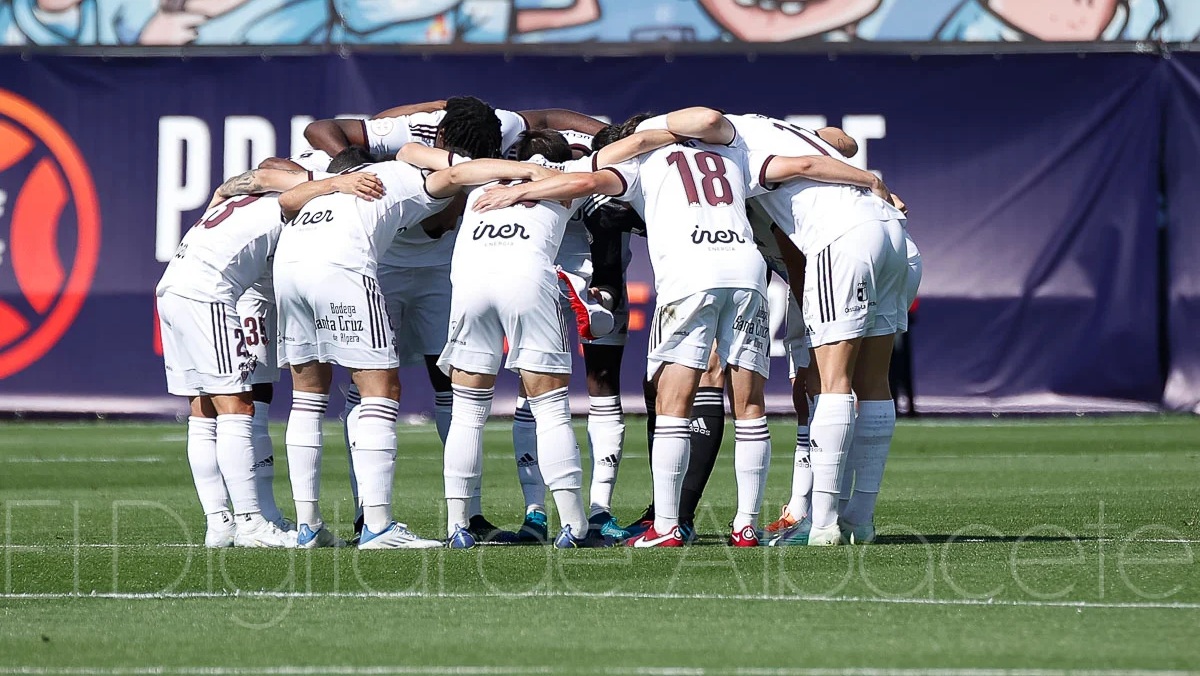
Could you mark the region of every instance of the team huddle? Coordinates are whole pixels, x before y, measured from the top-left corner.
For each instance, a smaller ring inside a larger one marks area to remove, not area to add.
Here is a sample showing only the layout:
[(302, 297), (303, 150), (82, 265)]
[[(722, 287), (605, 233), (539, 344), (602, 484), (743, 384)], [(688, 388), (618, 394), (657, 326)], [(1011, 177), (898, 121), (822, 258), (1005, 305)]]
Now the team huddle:
[[(894, 335), (907, 329), (907, 311), (920, 284), (921, 257), (906, 230), (905, 208), (877, 176), (843, 161), (858, 152), (855, 142), (835, 127), (811, 131), (768, 117), (690, 108), (613, 125), (563, 109), (505, 112), (470, 96), (388, 109), (369, 120), (317, 120), (304, 133), (314, 149), (291, 159), (274, 158), (220, 186), (201, 220), (185, 235), (157, 288), (168, 391), (190, 399), (186, 453), (207, 523), (207, 547), (340, 547), (348, 544), (325, 524), (319, 506), (323, 428), (335, 365), (350, 371), (344, 426), (358, 516), (351, 542), (361, 549), (468, 548), (484, 544), (547, 544), (559, 547), (675, 547), (695, 541), (695, 514), (723, 438), (726, 394), (734, 417), (737, 501), (727, 542), (734, 546), (832, 545), (873, 542), (875, 507), (895, 426), (888, 371)], [(644, 515), (623, 528), (611, 513), (625, 435), (619, 377), (629, 323), (625, 280), (632, 236), (645, 236), (655, 278), (656, 309), (650, 324), (645, 383), (654, 496)], [(445, 537), (422, 537), (395, 520), (392, 507), (400, 391), (398, 368), (424, 363), (434, 390), (436, 431), (444, 444)], [(764, 399), (771, 343), (766, 287), (772, 273), (789, 283), (785, 346), (798, 423), (791, 496), (777, 521), (760, 527), (759, 518), (772, 453)], [(501, 530), (483, 515), (481, 504), (483, 428), (492, 411), (496, 376), (502, 366), (519, 374), (521, 386), (512, 423), (514, 458), (527, 513), (518, 531)], [(266, 423), (278, 369), (290, 368), (294, 390), (285, 440), (296, 519), (285, 518), (274, 501), (273, 447)], [(578, 332), (587, 373), (591, 475), (585, 502), (583, 465), (570, 411), (571, 331)], [(561, 523), (551, 531), (546, 512), (549, 497)]]

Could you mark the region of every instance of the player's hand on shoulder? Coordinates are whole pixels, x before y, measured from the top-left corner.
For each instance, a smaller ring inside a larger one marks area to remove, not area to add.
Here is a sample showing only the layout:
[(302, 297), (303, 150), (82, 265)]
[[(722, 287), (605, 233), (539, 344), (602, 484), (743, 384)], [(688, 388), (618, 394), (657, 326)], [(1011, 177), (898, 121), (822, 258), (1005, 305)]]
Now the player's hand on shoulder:
[(337, 192), (353, 195), (367, 201), (372, 201), (382, 198), (385, 193), (385, 188), (379, 177), (373, 174), (364, 172), (357, 172), (338, 176), (333, 178)]
[(907, 215), (908, 213), (908, 209), (906, 204), (897, 194), (891, 193), (891, 202), (902, 214)]
[(520, 192), (517, 186), (507, 186), (493, 185), (485, 188), (483, 193), (474, 202), (472, 210), (478, 212), (485, 212), (511, 206), (520, 200)]
[(876, 178), (870, 189), (872, 193), (890, 204), (893, 204), (892, 194), (882, 179)]

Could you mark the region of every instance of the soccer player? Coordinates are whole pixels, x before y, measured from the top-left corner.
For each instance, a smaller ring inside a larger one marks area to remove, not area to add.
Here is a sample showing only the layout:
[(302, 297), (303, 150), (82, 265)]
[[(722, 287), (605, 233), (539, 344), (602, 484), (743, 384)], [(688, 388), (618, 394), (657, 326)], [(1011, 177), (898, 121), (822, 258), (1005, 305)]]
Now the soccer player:
[[(429, 195), (422, 172), (408, 163), (394, 161), (367, 165), (359, 171), (305, 184), (280, 196), (280, 205), (287, 222), (275, 257), (275, 280), (281, 321), (281, 365), (291, 365), (294, 392), (286, 439), (298, 524), (297, 546), (311, 548), (344, 545), (343, 541), (325, 528), (318, 504), (323, 415), (327, 406), (333, 363), (348, 368), (363, 398), (347, 423), (351, 428), (352, 455), (364, 519), (359, 549), (438, 547), (441, 542), (421, 538), (392, 519), (391, 503), (396, 449), (395, 424), (399, 408), (398, 362), (388, 314), (375, 276), (378, 255), (393, 243), (397, 232), (414, 226), (449, 202)], [(495, 155), (499, 149), (499, 123), (482, 110), (474, 118), (463, 119), (455, 137), (464, 153)], [(330, 170), (353, 169), (337, 166), (336, 156)]]
[[(247, 347), (247, 336), (236, 307), (238, 300), (266, 272), (280, 232), (278, 193), (308, 180), (308, 173), (256, 169), (229, 180), (218, 189), (208, 210), (185, 236), (156, 289), (163, 340), (164, 359), (169, 393), (189, 397), (188, 455), (197, 492), (208, 521), (206, 546), (289, 547), (295, 541), (262, 514), (259, 489), (256, 483), (253, 422), (256, 409), (251, 392), (253, 374), (261, 368)], [(273, 493), (260, 496), (273, 505)], [(232, 501), (233, 515), (228, 512), (226, 500)], [(270, 516), (281, 519), (276, 508)]]
[[(907, 276), (905, 216), (891, 204), (891, 194), (878, 178), (848, 166), (843, 185), (786, 179), (790, 167), (842, 161), (832, 158), (836, 151), (815, 134), (781, 121), (758, 116), (730, 116), (739, 135), (757, 158), (753, 165), (771, 191), (759, 201), (764, 209), (789, 236), (806, 259), (803, 314), (819, 375), (810, 433), (813, 478), (811, 516), (783, 533), (773, 544), (827, 545), (874, 539), (873, 508), (895, 424), (895, 411), (886, 379), (895, 332), (906, 330), (905, 284)], [(863, 493), (858, 502), (852, 497), (839, 521), (838, 497), (846, 455), (856, 445), (863, 460), (855, 462), (855, 494)]]

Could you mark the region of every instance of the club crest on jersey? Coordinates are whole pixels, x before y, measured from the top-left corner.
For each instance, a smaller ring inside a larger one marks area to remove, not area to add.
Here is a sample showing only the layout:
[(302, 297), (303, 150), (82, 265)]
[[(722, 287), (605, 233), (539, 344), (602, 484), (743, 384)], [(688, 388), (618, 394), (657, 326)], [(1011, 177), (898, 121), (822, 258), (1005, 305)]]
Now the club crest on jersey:
[(696, 225), (691, 237), (692, 242), (696, 244), (730, 244), (735, 242), (743, 244), (748, 241), (734, 230), (730, 229), (711, 231), (701, 229), (699, 225)]
[(385, 136), (393, 130), (395, 125), (394, 120), (387, 118), (369, 120), (368, 123), (372, 132), (373, 133), (378, 136)]
[(0, 380), (19, 372), (38, 361), (54, 346), (73, 323), (87, 297), (98, 264), (101, 236), (100, 208), (90, 170), (75, 143), (52, 117), (28, 100), (0, 88), (0, 286), (11, 290), (0, 301)]
[(523, 226), (519, 224), (507, 224), (496, 226), (489, 223), (474, 227), (472, 235), (474, 240), (479, 240), (485, 237), (495, 239), (510, 239), (517, 237), (526, 240), (530, 239)]

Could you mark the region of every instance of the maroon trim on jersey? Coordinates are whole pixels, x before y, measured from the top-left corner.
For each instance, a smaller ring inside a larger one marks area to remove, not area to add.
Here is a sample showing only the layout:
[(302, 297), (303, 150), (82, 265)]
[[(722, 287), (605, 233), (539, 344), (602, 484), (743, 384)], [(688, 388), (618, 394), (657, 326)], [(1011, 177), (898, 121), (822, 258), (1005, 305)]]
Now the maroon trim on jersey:
[(370, 138), (368, 134), (368, 130), (367, 126), (366, 121), (360, 119), (359, 122), (361, 126), (362, 130), (362, 135), (364, 142), (369, 151), (371, 146)]
[(775, 155), (769, 155), (764, 161), (760, 168), (758, 179), (759, 184), (768, 191), (776, 189), (779, 185), (778, 183), (772, 184), (767, 181), (766, 175), (769, 164), (778, 156)]
[(796, 134), (801, 138), (824, 156), (829, 157), (831, 156), (829, 152), (820, 145), (814, 141), (806, 135), (802, 134)]
[(623, 196), (628, 190), (628, 185), (626, 180), (622, 174), (618, 171), (612, 167), (605, 167), (600, 171), (609, 171), (616, 175), (620, 181), (622, 186), (622, 190), (620, 194)]
[(449, 150), (447, 150), (448, 158), (448, 167), (452, 167), (454, 163), (454, 157), (455, 157), (453, 152)]
[(599, 171), (598, 164), (598, 152), (591, 155), (591, 170), (594, 172)]
[(582, 153), (581, 157), (582, 156), (586, 156), (592, 153), (591, 148), (580, 144), (571, 144), (570, 147), (573, 151), (578, 151)]
[(735, 126), (730, 123), (733, 130), (733, 135), (731, 139), (728, 143), (720, 144), (727, 147), (732, 146), (738, 139), (738, 133)]
[(314, 176), (313, 171), (309, 170), (307, 172), (306, 170), (307, 177), (306, 181), (312, 181), (314, 180)]
[(522, 119), (526, 130), (532, 129), (533, 128), (524, 114), (518, 111), (507, 111), (512, 112)]
[(437, 201), (442, 201), (448, 198), (443, 197), (438, 197), (434, 196), (429, 192), (427, 184), (428, 176), (432, 174), (428, 174), (423, 177), (422, 184), (423, 189), (427, 196), (431, 199)]

